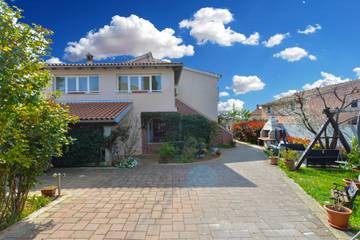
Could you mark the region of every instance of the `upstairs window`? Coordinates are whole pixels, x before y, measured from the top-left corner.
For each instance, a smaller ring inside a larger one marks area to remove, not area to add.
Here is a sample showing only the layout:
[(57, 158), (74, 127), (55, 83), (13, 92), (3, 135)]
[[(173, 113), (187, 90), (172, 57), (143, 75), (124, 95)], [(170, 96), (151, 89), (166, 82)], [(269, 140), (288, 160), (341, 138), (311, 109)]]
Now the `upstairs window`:
[(121, 75), (119, 76), (118, 77), (118, 85), (117, 83), (118, 89), (116, 89), (120, 92), (128, 92), (128, 93), (141, 91), (142, 92), (161, 92), (162, 88), (161, 76), (159, 75)]
[(55, 79), (55, 89), (67, 94), (76, 93), (98, 93), (99, 91), (99, 77), (97, 76), (63, 76), (57, 76)]

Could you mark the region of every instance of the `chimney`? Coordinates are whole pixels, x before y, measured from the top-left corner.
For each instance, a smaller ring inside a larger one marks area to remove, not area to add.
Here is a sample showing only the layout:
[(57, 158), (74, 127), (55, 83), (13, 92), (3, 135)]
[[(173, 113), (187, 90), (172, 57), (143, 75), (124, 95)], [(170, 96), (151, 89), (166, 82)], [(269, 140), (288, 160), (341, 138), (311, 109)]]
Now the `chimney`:
[(89, 52), (86, 56), (87, 64), (93, 64), (93, 54), (92, 56)]

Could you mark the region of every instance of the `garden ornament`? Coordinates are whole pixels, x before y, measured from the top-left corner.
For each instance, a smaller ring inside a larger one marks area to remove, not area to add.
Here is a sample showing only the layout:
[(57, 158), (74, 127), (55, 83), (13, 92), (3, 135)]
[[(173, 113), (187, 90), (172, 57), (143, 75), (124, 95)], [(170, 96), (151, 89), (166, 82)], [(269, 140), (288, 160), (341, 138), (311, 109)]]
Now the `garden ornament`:
[(54, 173), (52, 176), (55, 178), (57, 178), (58, 190), (58, 196), (62, 195), (61, 194), (61, 179), (62, 175), (64, 177), (67, 175), (64, 173)]

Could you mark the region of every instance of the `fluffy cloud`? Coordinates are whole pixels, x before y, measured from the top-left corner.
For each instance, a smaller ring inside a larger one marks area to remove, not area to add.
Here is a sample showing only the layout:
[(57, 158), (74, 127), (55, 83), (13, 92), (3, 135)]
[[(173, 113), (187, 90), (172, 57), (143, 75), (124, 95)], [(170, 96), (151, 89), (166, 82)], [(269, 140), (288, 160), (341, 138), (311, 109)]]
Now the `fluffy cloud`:
[(97, 31), (91, 31), (77, 42), (69, 42), (65, 50), (65, 58), (71, 61), (77, 61), (85, 58), (87, 53), (91, 53), (95, 59), (102, 59), (122, 55), (138, 56), (150, 51), (152, 52), (155, 57), (160, 59), (165, 57), (172, 58), (180, 58), (184, 56), (190, 56), (194, 54), (194, 46), (182, 44), (182, 39), (174, 36), (174, 30), (170, 28), (166, 28), (160, 31), (149, 21), (134, 15), (128, 17), (124, 17), (116, 15), (112, 19), (110, 25), (106, 25)]
[(261, 90), (264, 88), (265, 84), (259, 77), (255, 76), (244, 76), (234, 75), (232, 80), (233, 82), (232, 89), (235, 94), (244, 94), (248, 92), (253, 91)]
[(233, 21), (233, 16), (231, 12), (227, 9), (216, 8), (206, 7), (198, 10), (194, 15), (192, 19), (188, 19), (182, 20), (179, 24), (179, 28), (185, 28), (190, 29), (190, 35), (194, 37), (197, 40), (198, 44), (203, 44), (209, 41), (213, 43), (216, 43), (222, 46), (230, 46), (234, 43), (238, 42), (247, 45), (258, 45), (259, 41), (259, 33), (255, 32), (247, 38), (244, 34), (236, 32), (229, 27), (224, 26)]
[(52, 58), (46, 60), (46, 63), (51, 64), (56, 64), (63, 63), (60, 59), (56, 57), (52, 57)]
[(341, 77), (338, 77), (330, 73), (325, 72), (321, 72), (322, 79), (320, 79), (311, 84), (305, 84), (303, 87), (304, 90), (307, 90), (319, 87), (324, 87), (330, 85), (342, 83), (350, 81), (351, 80), (347, 78), (345, 79), (341, 79)]
[(355, 71), (356, 77), (360, 79), (360, 67), (357, 67), (353, 69), (354, 73)]
[(276, 34), (270, 37), (267, 41), (263, 41), (264, 46), (269, 48), (273, 47), (282, 43), (282, 42), (285, 38), (290, 36), (290, 33), (285, 33), (283, 34), (279, 33), (277, 34)]
[(285, 97), (290, 96), (296, 93), (298, 91), (296, 90), (288, 90), (288, 91), (280, 93), (281, 94), (274, 95), (275, 100), (276, 99), (279, 99)]
[(229, 96), (229, 93), (225, 91), (221, 91), (219, 94), (220, 97), (225, 97)]
[(218, 111), (221, 112), (225, 112), (230, 111), (234, 108), (242, 109), (244, 105), (244, 102), (238, 99), (234, 99), (232, 98), (225, 101), (220, 101), (218, 104)]
[(290, 62), (293, 62), (298, 61), (305, 57), (308, 57), (311, 61), (315, 61), (316, 60), (316, 56), (313, 55), (308, 53), (305, 49), (298, 47), (293, 47), (291, 48), (287, 48), (280, 52), (273, 55), (273, 56), (277, 58), (281, 58)]
[(306, 35), (314, 33), (317, 31), (322, 29), (321, 25), (317, 24), (313, 25), (315, 26), (309, 25), (305, 28), (307, 29), (302, 30), (298, 30), (298, 33), (302, 34), (306, 34)]

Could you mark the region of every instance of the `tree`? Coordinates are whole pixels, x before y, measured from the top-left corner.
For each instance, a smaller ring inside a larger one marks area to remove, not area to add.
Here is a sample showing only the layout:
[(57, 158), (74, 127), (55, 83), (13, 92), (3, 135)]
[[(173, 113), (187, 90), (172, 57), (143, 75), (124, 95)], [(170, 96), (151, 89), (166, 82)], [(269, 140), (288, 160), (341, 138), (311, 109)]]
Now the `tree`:
[(220, 124), (226, 127), (238, 122), (243, 121), (248, 121), (250, 117), (250, 111), (244, 108), (240, 109), (241, 108), (235, 108), (233, 105), (233, 109), (227, 112), (220, 114), (218, 118), (220, 120), (218, 120)]
[(52, 33), (38, 25), (31, 26), (18, 22), (21, 17), (21, 12), (18, 8), (9, 7), (4, 1), (0, 0), (0, 134), (0, 229), (5, 226), (17, 220), (20, 216), (30, 189), (36, 182), (36, 177), (42, 174), (49, 167), (51, 156), (61, 156), (63, 145), (72, 142), (66, 134), (68, 130), (68, 124), (74, 122), (73, 118), (69, 117), (68, 111), (56, 102), (57, 95), (46, 95), (42, 92), (48, 85), (51, 79), (51, 74), (44, 69), (44, 63), (41, 57), (47, 54), (47, 50), (50, 43), (48, 36)]
[[(323, 109), (330, 108), (339, 110), (334, 117), (335, 122), (339, 125), (352, 119), (355, 116), (349, 116), (351, 117), (340, 122), (340, 114), (351, 104), (350, 97), (352, 97), (359, 92), (357, 86), (350, 89), (341, 89), (336, 87), (328, 91), (323, 91), (319, 88), (315, 88), (315, 93), (311, 97), (307, 97), (304, 91), (295, 93), (291, 98), (294, 103), (294, 109), (288, 109), (284, 108), (278, 111), (282, 114), (291, 116), (297, 124), (304, 127), (315, 136), (320, 126), (326, 121), (326, 116), (322, 113)], [(324, 137), (318, 141), (322, 148), (333, 149), (338, 145), (339, 133), (329, 125), (324, 132)], [(309, 104), (309, 98), (320, 100), (321, 107)]]

